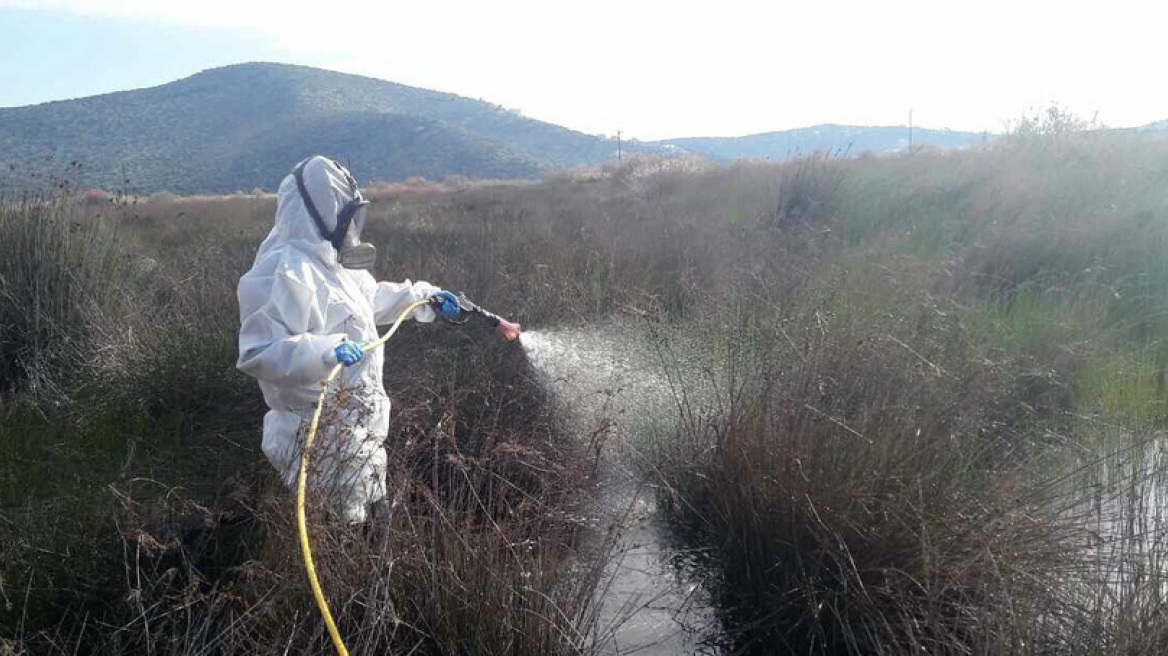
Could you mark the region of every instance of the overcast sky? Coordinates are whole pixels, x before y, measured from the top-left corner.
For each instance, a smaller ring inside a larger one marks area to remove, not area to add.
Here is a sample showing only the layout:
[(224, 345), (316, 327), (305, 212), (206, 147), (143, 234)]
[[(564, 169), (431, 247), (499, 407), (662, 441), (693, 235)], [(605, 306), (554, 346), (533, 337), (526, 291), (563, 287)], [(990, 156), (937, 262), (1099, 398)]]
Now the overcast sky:
[(1168, 118), (1168, 82), (1163, 78), (1166, 11), (1158, 3), (1115, 0), (1104, 3), (980, 0), (976, 2), (804, 0), (796, 2), (585, 0), (431, 0), (311, 3), (235, 0), (0, 0), (0, 108), (165, 83), (211, 67), (246, 61), (280, 61), (360, 74), (491, 101), (530, 116), (593, 134), (623, 134), (644, 139), (690, 136), (730, 136), (828, 123), (904, 125), (912, 109), (914, 123), (923, 127), (1000, 131), (1006, 122), (1056, 102), (1082, 117), (1120, 128)]

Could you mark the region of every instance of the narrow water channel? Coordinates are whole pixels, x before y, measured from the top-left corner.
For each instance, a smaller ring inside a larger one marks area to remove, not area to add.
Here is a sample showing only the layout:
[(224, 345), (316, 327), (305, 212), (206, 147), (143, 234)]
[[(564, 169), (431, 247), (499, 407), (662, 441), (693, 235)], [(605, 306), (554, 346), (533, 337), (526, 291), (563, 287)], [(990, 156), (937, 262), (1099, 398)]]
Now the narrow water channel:
[(643, 339), (635, 330), (607, 328), (603, 330), (531, 333), (524, 336), (524, 346), (531, 361), (570, 416), (571, 428), (599, 452), (597, 474), (598, 492), (592, 515), (594, 528), (585, 538), (584, 549), (595, 548), (616, 531), (610, 559), (597, 593), (598, 614), (597, 643), (599, 653), (617, 655), (714, 654), (718, 623), (705, 588), (684, 565), (688, 555), (671, 541), (669, 531), (656, 512), (651, 477), (647, 475), (655, 442), (670, 435), (677, 414), (670, 390)]

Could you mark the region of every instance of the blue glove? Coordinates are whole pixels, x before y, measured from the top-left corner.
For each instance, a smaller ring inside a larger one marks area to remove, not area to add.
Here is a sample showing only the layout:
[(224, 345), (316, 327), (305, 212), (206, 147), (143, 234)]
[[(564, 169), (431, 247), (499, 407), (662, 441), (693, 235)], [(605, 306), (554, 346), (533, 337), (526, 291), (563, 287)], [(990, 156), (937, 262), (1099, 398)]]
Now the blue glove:
[(461, 313), (461, 306), (457, 296), (450, 291), (442, 290), (431, 296), (431, 301), (436, 307), (439, 313), (442, 317), (450, 319), (459, 317)]
[(333, 350), (337, 361), (347, 366), (352, 366), (361, 360), (364, 356), (364, 352), (362, 344), (350, 341), (344, 341)]

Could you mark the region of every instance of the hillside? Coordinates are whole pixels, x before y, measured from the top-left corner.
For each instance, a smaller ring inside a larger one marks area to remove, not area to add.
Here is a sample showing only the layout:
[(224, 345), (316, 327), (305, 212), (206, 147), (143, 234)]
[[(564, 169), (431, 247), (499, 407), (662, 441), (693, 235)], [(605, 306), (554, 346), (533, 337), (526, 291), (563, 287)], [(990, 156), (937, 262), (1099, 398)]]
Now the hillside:
[[(370, 78), (284, 64), (252, 63), (213, 69), (161, 86), (18, 108), (0, 109), (0, 192), (44, 188), (48, 179), (63, 175), (76, 184), (143, 193), (165, 190), (181, 193), (224, 193), (255, 188), (274, 189), (293, 163), (310, 154), (325, 153), (348, 162), (362, 181), (396, 181), (418, 176), (436, 180), (452, 174), (476, 178), (534, 178), (549, 170), (600, 164), (617, 158), (616, 140), (589, 135), (529, 118), (491, 103)], [(624, 144), (625, 152), (669, 156), (700, 156), (718, 163), (749, 159), (779, 160), (814, 152), (848, 154), (896, 152), (907, 147), (908, 128), (823, 126), (729, 138), (689, 138)], [(944, 148), (960, 148), (983, 143), (983, 134), (916, 129), (913, 143)]]
[(347, 160), (363, 180), (401, 180), (413, 176), (436, 178), (454, 174), (483, 178), (533, 177), (547, 169), (596, 163), (615, 157), (616, 143), (524, 117), (489, 103), (369, 78), (283, 64), (242, 64), (207, 71), (157, 87), (18, 108), (0, 109), (0, 188), (19, 189), (46, 175), (60, 174), (72, 160), (82, 162), (81, 172), (69, 174), (79, 184), (144, 192), (166, 189), (179, 193), (226, 192), (257, 187), (273, 189), (295, 160), (319, 151)]
[[(795, 156), (819, 152), (846, 155), (856, 155), (867, 152), (878, 154), (902, 151), (908, 148), (909, 129), (903, 126), (889, 127), (863, 127), (832, 125), (822, 125), (813, 127), (727, 138), (687, 138), (654, 142), (658, 145), (679, 153), (700, 155), (716, 162), (726, 162), (742, 159), (784, 160)], [(913, 146), (929, 146), (944, 149), (957, 149), (980, 145), (986, 134), (915, 128), (912, 132)]]

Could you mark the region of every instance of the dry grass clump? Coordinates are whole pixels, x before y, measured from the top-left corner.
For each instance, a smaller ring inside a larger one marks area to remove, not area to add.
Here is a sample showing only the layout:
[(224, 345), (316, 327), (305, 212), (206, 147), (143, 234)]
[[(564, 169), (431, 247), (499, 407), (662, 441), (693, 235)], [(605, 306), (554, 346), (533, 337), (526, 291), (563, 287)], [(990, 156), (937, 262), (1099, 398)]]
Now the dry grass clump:
[(88, 328), (116, 302), (116, 288), (108, 283), (125, 275), (124, 262), (113, 232), (105, 222), (81, 220), (80, 212), (61, 197), (0, 197), (0, 318), (0, 392), (10, 395), (19, 392), (64, 400), (91, 374), (90, 354), (101, 342)]
[[(500, 476), (481, 462), (459, 465), (464, 485), (436, 486), (427, 466), (408, 467), (432, 446), (420, 444), (391, 451), (390, 501), (376, 509), (374, 530), (346, 529), (327, 518), (316, 498), (310, 505), (310, 526), (318, 572), (349, 649), (355, 653), (409, 652), (432, 653), (538, 654), (580, 651), (588, 644), (592, 580), (580, 574), (573, 549), (575, 525), (557, 508), (546, 506), (528, 494), (524, 503), (479, 496), (478, 479)], [(304, 577), (291, 500), (274, 490), (259, 492), (239, 483), (215, 508), (152, 494), (141, 481), (118, 485), (117, 532), (103, 541), (110, 567), (89, 596), (64, 608), (57, 625), (19, 635), (22, 646), (37, 653), (89, 652), (112, 653), (238, 654), (321, 653), (332, 649)]]
[[(833, 654), (1009, 652), (1027, 644), (1058, 644), (1056, 621), (1069, 611), (1055, 593), (1059, 567), (1071, 551), (1050, 508), (1014, 496), (1032, 457), (1066, 422), (1066, 372), (1053, 372), (1047, 385), (1033, 385), (1025, 358), (973, 364), (962, 351), (963, 329), (956, 317), (922, 306), (920, 314), (874, 314), (875, 307), (913, 309), (915, 300), (864, 281), (824, 292), (833, 297), (806, 314), (769, 314), (750, 334), (738, 336), (753, 348), (731, 352), (733, 378), (724, 384), (723, 401), (703, 413), (690, 408), (697, 396), (678, 402), (686, 415), (702, 416), (700, 422), (684, 422), (674, 448), (664, 457), (662, 502), (696, 545), (703, 545), (730, 641), (742, 653), (772, 653), (778, 644), (784, 651)], [(1005, 605), (1021, 622), (1003, 628)]]

